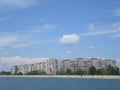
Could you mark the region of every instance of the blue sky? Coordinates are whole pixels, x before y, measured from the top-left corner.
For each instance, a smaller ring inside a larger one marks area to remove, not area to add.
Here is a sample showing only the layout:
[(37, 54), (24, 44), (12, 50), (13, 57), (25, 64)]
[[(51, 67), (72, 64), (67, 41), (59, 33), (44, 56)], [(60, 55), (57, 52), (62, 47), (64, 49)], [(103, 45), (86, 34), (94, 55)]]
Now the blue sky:
[(19, 0), (21, 1), (13, 0), (0, 0), (0, 57), (14, 57), (33, 58), (46, 57), (53, 58), (51, 57), (60, 58), (66, 58), (89, 57), (94, 57), (113, 58), (119, 60), (120, 56), (120, 1), (118, 0), (63, 0)]

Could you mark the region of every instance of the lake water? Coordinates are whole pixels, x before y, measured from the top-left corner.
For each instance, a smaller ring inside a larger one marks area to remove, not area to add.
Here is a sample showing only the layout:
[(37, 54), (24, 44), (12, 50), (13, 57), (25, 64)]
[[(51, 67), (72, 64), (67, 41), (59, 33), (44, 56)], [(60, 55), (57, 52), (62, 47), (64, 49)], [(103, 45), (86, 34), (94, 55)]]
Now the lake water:
[(70, 79), (66, 78), (0, 78), (0, 90), (120, 90), (120, 80), (114, 80), (98, 79), (76, 79), (68, 78)]

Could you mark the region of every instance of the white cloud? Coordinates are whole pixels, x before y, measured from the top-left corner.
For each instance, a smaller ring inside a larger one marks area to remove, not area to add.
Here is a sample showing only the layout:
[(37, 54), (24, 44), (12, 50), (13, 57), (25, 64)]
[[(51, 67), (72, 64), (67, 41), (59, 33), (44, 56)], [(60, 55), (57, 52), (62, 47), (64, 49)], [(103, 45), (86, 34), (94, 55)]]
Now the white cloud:
[(92, 45), (87, 48), (91, 49), (94, 49), (95, 47)]
[(68, 55), (72, 55), (74, 53), (71, 51), (67, 51), (66, 54)]
[(36, 4), (39, 0), (0, 0), (0, 8), (7, 8), (11, 7), (24, 8), (31, 6)]
[(94, 25), (89, 25), (89, 31), (93, 32), (96, 28)]
[(35, 44), (37, 42), (25, 42), (27, 43), (22, 43), (14, 45), (12, 48), (20, 48), (29, 46)]
[(35, 44), (34, 43), (28, 40), (28, 36), (27, 35), (23, 35), (13, 34), (14, 35), (8, 34), (1, 34), (0, 39), (0, 50), (5, 50), (11, 48), (19, 48), (31, 45), (31, 44)]
[(92, 35), (90, 36), (99, 35), (112, 35), (112, 36), (117, 34), (120, 33), (120, 23), (115, 23), (111, 25), (98, 25), (100, 26), (96, 25), (90, 25), (88, 29), (88, 32), (87, 32), (80, 34), (84, 36), (88, 36)]
[(47, 60), (49, 58), (23, 58), (19, 56), (14, 56), (16, 57), (0, 57), (0, 71), (4, 70), (7, 71), (5, 70), (10, 70), (11, 67), (15, 65), (20, 65), (27, 64), (31, 64), (36, 63)]
[(31, 28), (34, 28), (30, 31), (33, 32), (48, 32), (53, 30), (58, 27), (56, 26), (58, 25), (52, 24), (46, 24), (42, 26), (36, 26)]
[(112, 12), (114, 16), (120, 16), (120, 9), (115, 9), (117, 10), (113, 10)]
[(80, 35), (74, 34), (71, 34), (67, 35), (62, 35), (64, 36), (60, 39), (60, 43), (64, 45), (73, 45), (79, 42), (80, 37), (78, 36)]

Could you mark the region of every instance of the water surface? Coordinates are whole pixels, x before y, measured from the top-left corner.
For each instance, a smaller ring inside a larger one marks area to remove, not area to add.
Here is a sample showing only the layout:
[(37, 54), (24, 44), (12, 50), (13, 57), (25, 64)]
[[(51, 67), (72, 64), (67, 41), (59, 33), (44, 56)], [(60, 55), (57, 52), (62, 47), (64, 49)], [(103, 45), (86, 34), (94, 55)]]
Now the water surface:
[(12, 78), (10, 77), (6, 78), (2, 78), (1, 76), (0, 81), (0, 90), (120, 90), (120, 80), (115, 80), (99, 79), (84, 79), (68, 78)]

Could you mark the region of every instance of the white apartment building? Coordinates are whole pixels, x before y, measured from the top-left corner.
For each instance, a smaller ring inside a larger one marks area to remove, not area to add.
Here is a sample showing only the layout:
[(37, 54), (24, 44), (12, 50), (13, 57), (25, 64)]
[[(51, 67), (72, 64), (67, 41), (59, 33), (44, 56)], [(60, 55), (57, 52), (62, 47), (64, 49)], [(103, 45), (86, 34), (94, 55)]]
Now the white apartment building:
[(59, 61), (57, 59), (53, 58), (54, 59), (50, 59), (46, 61), (46, 74), (50, 74), (54, 75), (58, 72), (60, 72)]
[(102, 67), (105, 68), (109, 65), (114, 66), (116, 66), (116, 60), (108, 59), (104, 59), (102, 63)]
[(91, 65), (89, 66), (93, 66), (97, 69), (102, 69), (102, 59), (100, 58), (90, 58), (90, 61)]
[(20, 73), (25, 74), (32, 71), (37, 71), (41, 72), (42, 71), (46, 72), (46, 74), (57, 74), (55, 73), (60, 72), (60, 65), (58, 64), (60, 64), (58, 60), (54, 58), (55, 59), (50, 59), (46, 60), (43, 62), (32, 64), (21, 65), (17, 66), (13, 66), (11, 69), (11, 73), (14, 74)]
[(11, 69), (11, 74), (17, 74), (17, 66), (13, 66)]
[(63, 62), (63, 70), (65, 73), (68, 69), (72, 69), (70, 67), (70, 59), (64, 59)]
[(116, 65), (116, 61), (111, 59), (94, 58), (77, 58), (73, 60), (68, 59), (58, 60), (56, 58), (53, 58), (46, 60), (42, 62), (33, 64), (28, 64), (16, 66), (13, 66), (11, 69), (11, 73), (14, 74), (20, 73), (25, 74), (32, 71), (37, 71), (41, 72), (42, 71), (46, 72), (46, 74), (50, 74), (54, 75), (58, 73), (59, 72), (61, 72), (66, 73), (66, 72), (68, 69), (72, 71), (70, 72), (74, 72), (78, 70), (82, 70), (86, 72), (88, 72), (90, 67), (93, 66), (97, 69), (101, 69), (104, 68), (104, 69), (109, 65), (115, 66)]

